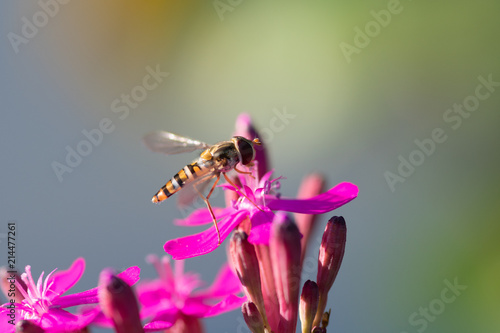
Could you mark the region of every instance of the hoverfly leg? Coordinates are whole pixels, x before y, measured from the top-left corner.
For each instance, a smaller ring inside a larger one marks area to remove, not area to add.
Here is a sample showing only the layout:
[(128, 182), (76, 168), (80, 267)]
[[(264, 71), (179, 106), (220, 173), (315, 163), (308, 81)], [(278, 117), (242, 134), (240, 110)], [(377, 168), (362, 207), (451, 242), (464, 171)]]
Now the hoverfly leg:
[(221, 243), (221, 239), (219, 230), (215, 215), (213, 212), (209, 199), (215, 188), (220, 178), (220, 174), (218, 174), (216, 180), (211, 189), (206, 197), (196, 188), (196, 184), (194, 187), (195, 189), (206, 204), (209, 210), (211, 216), (217, 233), (218, 241), (218, 245), (222, 244)]
[(236, 165), (233, 169), (237, 172), (243, 174), (248, 174), (251, 178), (255, 179), (255, 178), (252, 174), (252, 172), (248, 172), (237, 169)]
[(217, 184), (220, 179), (220, 172), (218, 175), (217, 173), (216, 180), (212, 186), (212, 187), (207, 196), (206, 197), (207, 201), (209, 199), (215, 188)]
[(244, 197), (258, 209), (261, 211), (263, 210), (249, 198), (234, 184), (224, 172), (223, 174), (226, 180), (230, 185), (234, 187), (236, 191)]

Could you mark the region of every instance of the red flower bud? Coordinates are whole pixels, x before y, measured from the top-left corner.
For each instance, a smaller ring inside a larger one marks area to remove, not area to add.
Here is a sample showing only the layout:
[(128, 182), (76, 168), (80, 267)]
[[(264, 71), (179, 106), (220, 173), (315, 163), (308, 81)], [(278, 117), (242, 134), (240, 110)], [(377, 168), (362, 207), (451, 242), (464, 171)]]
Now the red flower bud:
[(144, 333), (140, 319), (138, 306), (136, 298), (132, 289), (127, 283), (115, 275), (109, 270), (105, 270), (100, 273), (98, 291), (99, 303), (105, 316), (112, 319), (117, 333)]
[(31, 321), (25, 320), (20, 320), (16, 325), (16, 333), (42, 333), (46, 331), (44, 330)]
[(230, 243), (230, 255), (233, 262), (233, 266), (243, 286), (245, 294), (255, 305), (262, 316), (263, 321), (266, 327), (268, 326), (261, 287), (259, 264), (255, 250), (254, 245), (248, 242), (248, 237), (246, 233), (239, 231), (235, 231), (232, 236)]
[(314, 325), (318, 326), (324, 311), (325, 311), (328, 293), (334, 282), (339, 270), (344, 255), (346, 239), (346, 225), (343, 217), (333, 216), (328, 222), (325, 229), (320, 247), (318, 261), (318, 265), (317, 282), (319, 290), (319, 302), (318, 311), (314, 323)]
[(265, 328), (262, 317), (256, 306), (253, 302), (245, 302), (242, 306), (242, 311), (244, 319), (247, 325), (252, 332), (253, 333), (265, 333)]
[(319, 298), (319, 293), (317, 284), (314, 281), (308, 280), (304, 283), (300, 300), (300, 312), (299, 312), (302, 325), (302, 333), (310, 333), (312, 329), (314, 319), (317, 311)]
[(273, 270), (280, 309), (281, 318), (278, 331), (284, 333), (294, 333), (296, 329), (298, 314), (298, 302), (300, 286), (301, 264), (301, 244), (300, 246), (301, 235), (295, 223), (289, 219), (283, 214), (279, 214), (273, 222), (270, 239), (270, 252), (273, 265)]

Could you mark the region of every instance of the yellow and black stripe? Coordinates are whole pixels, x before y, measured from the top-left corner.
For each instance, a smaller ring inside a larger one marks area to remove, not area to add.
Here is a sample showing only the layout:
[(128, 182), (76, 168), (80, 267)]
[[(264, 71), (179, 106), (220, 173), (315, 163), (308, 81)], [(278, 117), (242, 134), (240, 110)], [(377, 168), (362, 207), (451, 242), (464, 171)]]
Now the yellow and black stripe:
[(165, 200), (181, 189), (185, 185), (206, 174), (210, 169), (198, 162), (200, 161), (195, 161), (187, 165), (176, 174), (156, 193), (152, 199), (152, 203), (157, 203)]

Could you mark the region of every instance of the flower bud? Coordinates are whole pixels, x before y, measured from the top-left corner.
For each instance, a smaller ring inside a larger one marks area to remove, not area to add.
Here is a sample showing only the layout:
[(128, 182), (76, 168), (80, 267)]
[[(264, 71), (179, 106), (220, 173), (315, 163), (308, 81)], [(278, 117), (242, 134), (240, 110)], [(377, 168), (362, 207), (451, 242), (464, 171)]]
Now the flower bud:
[[(297, 199), (308, 199), (320, 194), (323, 192), (324, 185), (325, 183), (323, 175), (313, 173), (306, 176), (302, 181), (300, 187), (298, 191)], [(302, 257), (301, 262), (303, 261), (304, 257), (310, 237), (314, 230), (316, 223), (318, 215), (316, 214), (301, 214), (295, 213), (294, 216), (295, 220), (300, 232), (303, 236), (301, 240), (302, 252)]]
[(17, 289), (16, 282), (24, 289), (22, 290), (27, 290), (26, 283), (22, 280), (20, 275), (17, 272), (13, 273), (9, 273), (5, 267), (0, 267), (0, 287), (6, 298), (11, 299), (13, 298), (8, 295), (12, 295), (12, 291), (14, 290), (14, 299), (16, 303), (21, 303), (24, 298), (23, 294)]
[(266, 315), (270, 328), (277, 328), (280, 320), (279, 305), (273, 271), (273, 264), (271, 260), (269, 245), (263, 244), (256, 244), (254, 245), (259, 263), (261, 282), (261, 286), (265, 307)]
[(326, 333), (326, 329), (325, 328), (321, 328), (321, 327), (316, 326), (312, 329), (311, 333)]
[(317, 311), (318, 305), (319, 296), (318, 287), (314, 281), (308, 280), (304, 283), (300, 300), (300, 310), (299, 312), (302, 325), (302, 333), (310, 333), (312, 329), (313, 322)]
[(254, 148), (256, 153), (254, 161), (257, 161), (257, 175), (259, 180), (269, 169), (268, 160), (266, 151), (265, 144), (257, 131), (253, 125), (251, 119), (249, 115), (245, 113), (238, 115), (236, 122), (234, 136), (242, 136), (250, 140), (257, 138), (259, 138), (261, 142), (261, 146), (255, 145)]
[(327, 310), (329, 311), (323, 313), (321, 321), (321, 327), (325, 329), (325, 331), (329, 323), (331, 313), (331, 309)]
[(117, 333), (144, 333), (140, 319), (137, 301), (132, 289), (128, 284), (118, 277), (113, 274), (110, 270), (104, 270), (100, 273), (98, 291), (99, 303), (104, 314), (104, 315), (112, 320), (114, 324)]
[(25, 320), (20, 320), (20, 321), (16, 323), (16, 325), (15, 329), (16, 333), (41, 333), (45, 332), (43, 329), (31, 321)]
[(344, 255), (346, 238), (346, 225), (343, 217), (333, 216), (328, 222), (325, 229), (320, 247), (318, 261), (318, 266), (317, 281), (319, 292), (319, 302), (318, 311), (314, 323), (314, 325), (318, 326), (326, 306), (328, 293), (334, 282), (339, 270)]
[(256, 306), (253, 302), (245, 302), (242, 306), (242, 311), (244, 319), (248, 327), (252, 333), (265, 333), (265, 328), (262, 317)]
[(262, 316), (264, 324), (267, 328), (267, 320), (265, 314), (265, 310), (261, 286), (259, 265), (254, 246), (248, 242), (248, 237), (246, 233), (239, 231), (235, 231), (231, 237), (230, 246), (230, 255), (237, 274), (243, 286), (244, 291), (247, 296), (255, 305)]
[(301, 244), (300, 246), (301, 235), (295, 223), (289, 219), (283, 213), (276, 216), (272, 226), (270, 238), (270, 252), (273, 265), (273, 270), (278, 298), (281, 318), (278, 331), (285, 333), (294, 333), (296, 329), (298, 314), (298, 300), (299, 296), (301, 268), (300, 264), (301, 258)]

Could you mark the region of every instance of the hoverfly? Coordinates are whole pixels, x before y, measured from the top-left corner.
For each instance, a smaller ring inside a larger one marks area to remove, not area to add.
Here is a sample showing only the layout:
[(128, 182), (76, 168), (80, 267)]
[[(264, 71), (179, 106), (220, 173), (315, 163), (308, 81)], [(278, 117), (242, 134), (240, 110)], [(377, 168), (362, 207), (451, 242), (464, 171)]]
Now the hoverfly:
[[(187, 205), (191, 203), (197, 194), (204, 200), (212, 217), (217, 233), (219, 246), (220, 244), (220, 235), (215, 215), (210, 204), (209, 199), (217, 184), (222, 174), (228, 183), (232, 185), (241, 195), (246, 196), (225, 174), (233, 169), (240, 173), (251, 174), (250, 172), (242, 171), (237, 168), (238, 163), (245, 166), (251, 166), (255, 156), (255, 145), (262, 145), (258, 138), (250, 140), (240, 136), (235, 136), (229, 141), (223, 141), (212, 145), (168, 132), (158, 131), (146, 135), (143, 140), (147, 147), (154, 152), (160, 152), (168, 155), (195, 151), (199, 149), (204, 149), (198, 158), (186, 166), (173, 176), (152, 198), (152, 203), (158, 203), (165, 200), (177, 192), (184, 188), (184, 191), (180, 192), (179, 205)], [(214, 177), (215, 181), (206, 197), (202, 194), (203, 190)]]

